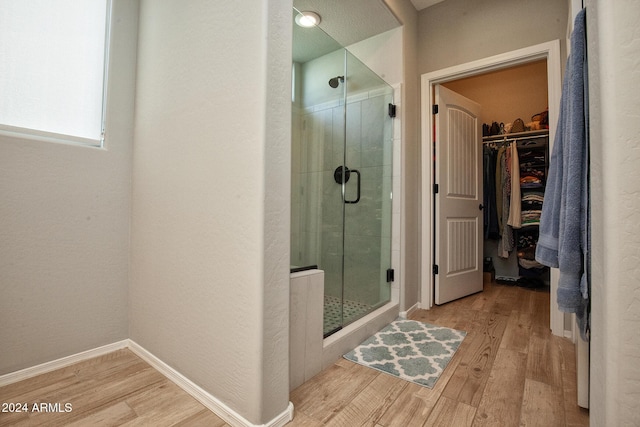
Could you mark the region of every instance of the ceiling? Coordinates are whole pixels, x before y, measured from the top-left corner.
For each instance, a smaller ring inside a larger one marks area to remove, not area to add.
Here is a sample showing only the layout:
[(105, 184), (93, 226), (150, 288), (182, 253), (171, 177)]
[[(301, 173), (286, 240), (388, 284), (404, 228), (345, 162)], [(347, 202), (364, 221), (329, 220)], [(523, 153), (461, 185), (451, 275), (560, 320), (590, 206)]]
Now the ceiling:
[[(334, 51), (341, 47), (350, 45), (398, 27), (401, 25), (397, 18), (393, 15), (383, 0), (293, 0), (294, 8), (300, 11), (312, 11), (318, 13), (321, 17), (320, 29), (316, 28), (302, 28), (293, 24), (294, 35), (293, 56), (294, 62), (303, 63)], [(419, 11), (445, 0), (410, 0), (415, 8)], [(294, 11), (294, 17), (298, 13)]]
[[(294, 62), (304, 62), (336, 50), (341, 46), (347, 46), (398, 27), (400, 23), (387, 7), (383, 0), (293, 0), (294, 8), (300, 11), (312, 11), (317, 13), (321, 16), (320, 31), (316, 28), (310, 30), (294, 25)], [(322, 31), (330, 35), (322, 34)]]
[[(304, 63), (340, 49), (342, 46), (324, 32), (324, 31), (317, 27), (305, 28), (300, 27), (294, 23), (293, 26), (293, 49), (292, 56), (293, 62), (300, 63)], [(292, 23), (298, 12), (293, 9)]]
[(434, 5), (443, 1), (445, 0), (411, 0), (411, 2), (415, 8), (419, 11), (426, 8)]

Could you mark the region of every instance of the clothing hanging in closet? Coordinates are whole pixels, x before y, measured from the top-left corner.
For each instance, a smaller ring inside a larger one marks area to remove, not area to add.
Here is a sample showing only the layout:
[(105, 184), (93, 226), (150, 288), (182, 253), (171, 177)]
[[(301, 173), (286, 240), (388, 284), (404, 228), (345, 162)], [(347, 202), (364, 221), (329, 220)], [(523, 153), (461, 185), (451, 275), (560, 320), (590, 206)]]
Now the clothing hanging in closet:
[(512, 187), (511, 178), (511, 151), (506, 147), (501, 147), (498, 153), (501, 166), (501, 176), (502, 212), (501, 217), (502, 231), (498, 246), (498, 256), (504, 258), (508, 258), (510, 253), (514, 248), (513, 228), (508, 223), (511, 201), (511, 191)]
[(517, 151), (514, 144), (504, 145), (500, 143), (499, 147), (495, 145), (484, 145), (484, 210), (485, 238), (499, 240), (498, 249), (498, 257), (508, 258), (511, 251), (515, 248), (514, 244), (513, 227), (519, 227), (521, 220), (520, 205), (511, 203), (512, 196), (515, 200), (519, 199), (519, 177)]
[(496, 193), (496, 167), (497, 151), (485, 145), (483, 149), (484, 162), (483, 160), (483, 172), (484, 191), (483, 200), (484, 210), (483, 214), (484, 224), (484, 233), (485, 239), (489, 239), (496, 240), (500, 238), (500, 232), (498, 220), (498, 209)]
[[(512, 137), (503, 136), (503, 141), (486, 139), (484, 143), (484, 163), (485, 217), (485, 237), (498, 241), (498, 256), (507, 259), (515, 250), (517, 257), (517, 266), (520, 277), (514, 282), (521, 286), (539, 287), (546, 286), (542, 276), (549, 269), (535, 260), (535, 253), (538, 236), (538, 229), (544, 196), (547, 162), (548, 132), (537, 133)], [(495, 176), (490, 175), (495, 171)]]

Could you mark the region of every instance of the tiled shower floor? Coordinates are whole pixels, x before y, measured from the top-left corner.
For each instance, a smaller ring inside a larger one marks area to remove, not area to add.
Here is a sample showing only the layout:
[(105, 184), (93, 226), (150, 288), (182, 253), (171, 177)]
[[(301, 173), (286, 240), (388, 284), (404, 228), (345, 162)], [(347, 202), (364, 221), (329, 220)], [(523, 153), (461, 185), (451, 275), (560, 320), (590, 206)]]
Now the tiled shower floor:
[[(342, 306), (340, 298), (324, 295), (324, 323), (323, 331), (325, 335), (341, 326), (343, 318), (341, 311)], [(344, 302), (344, 318), (346, 322), (358, 318), (371, 310), (371, 306), (363, 303), (346, 300)]]

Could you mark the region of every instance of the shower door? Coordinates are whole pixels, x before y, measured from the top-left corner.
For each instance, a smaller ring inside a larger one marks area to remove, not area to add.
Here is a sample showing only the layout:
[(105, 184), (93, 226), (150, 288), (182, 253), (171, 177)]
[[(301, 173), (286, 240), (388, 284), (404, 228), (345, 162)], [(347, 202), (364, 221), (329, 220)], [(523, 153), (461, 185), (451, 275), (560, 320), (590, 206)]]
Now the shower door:
[(346, 93), (344, 157), (343, 167), (351, 172), (350, 179), (344, 185), (342, 201), (343, 217), (343, 293), (342, 297), (343, 326), (383, 305), (390, 300), (390, 284), (386, 273), (391, 267), (392, 166), (392, 119), (389, 113), (389, 105), (393, 103), (392, 90), (385, 82), (350, 53), (346, 50)]
[[(291, 262), (292, 269), (318, 268), (324, 271), (324, 331), (325, 337), (390, 300), (390, 285), (387, 281), (387, 271), (391, 265), (392, 119), (388, 113), (393, 91), (386, 83), (343, 47), (332, 48), (334, 40), (317, 28), (303, 31), (294, 27), (294, 43), (292, 127)], [(328, 46), (321, 54), (311, 55), (311, 46)], [(313, 43), (305, 44), (312, 36), (317, 36)]]

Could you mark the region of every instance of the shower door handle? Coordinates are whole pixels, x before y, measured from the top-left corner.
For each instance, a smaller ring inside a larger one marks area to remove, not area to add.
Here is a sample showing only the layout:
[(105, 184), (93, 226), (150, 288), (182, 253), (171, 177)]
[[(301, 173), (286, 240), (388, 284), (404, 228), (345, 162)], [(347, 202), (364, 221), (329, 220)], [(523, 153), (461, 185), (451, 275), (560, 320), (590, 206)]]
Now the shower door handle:
[(357, 196), (355, 200), (347, 200), (345, 195), (345, 200), (344, 198), (345, 203), (354, 204), (359, 202), (360, 201), (361, 191), (361, 175), (359, 171), (355, 169), (352, 169), (348, 172), (355, 173), (357, 176)]

